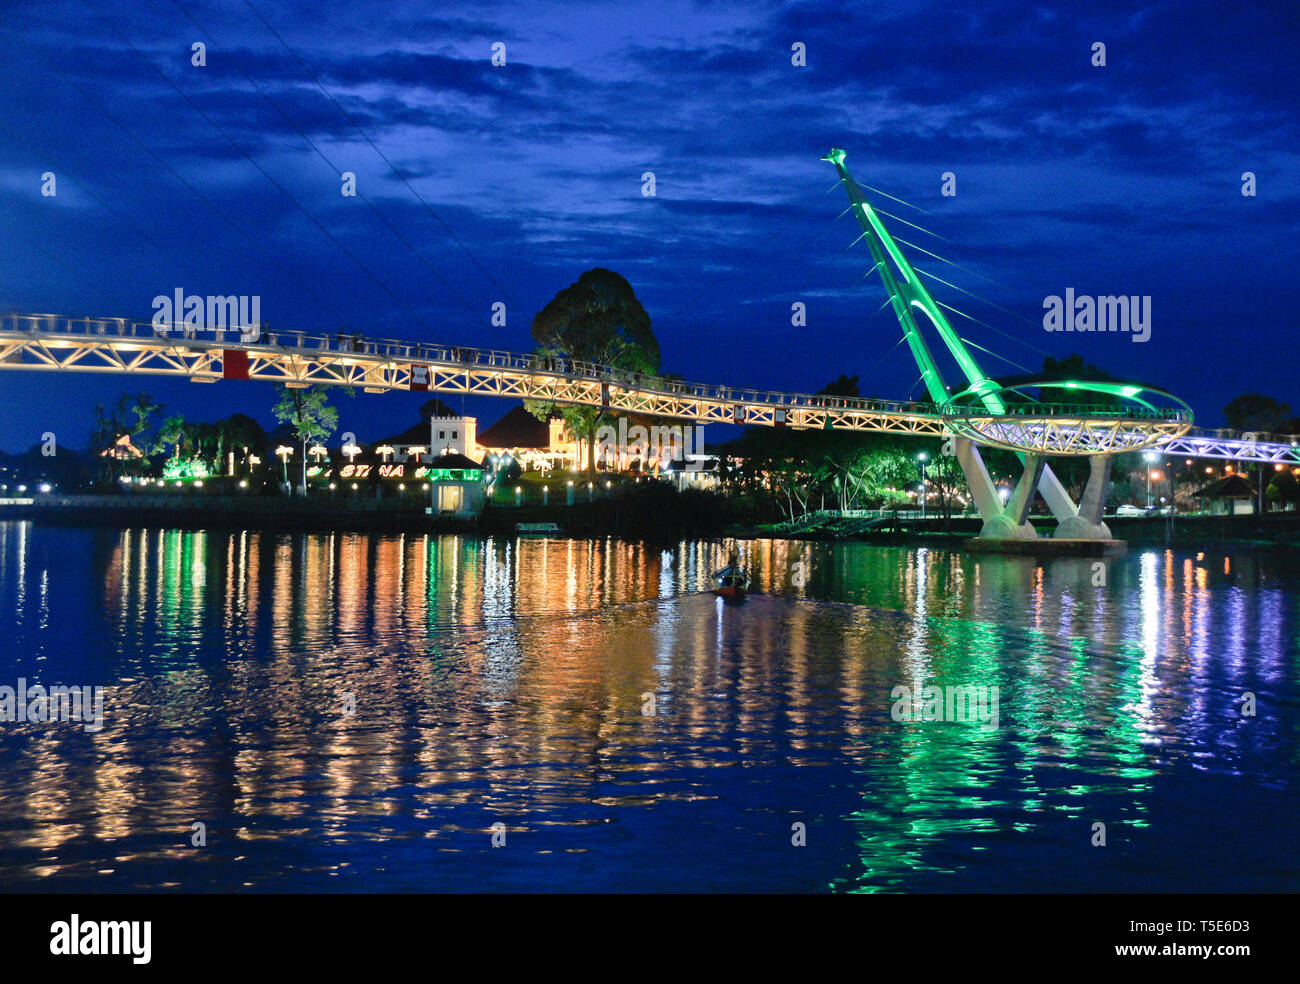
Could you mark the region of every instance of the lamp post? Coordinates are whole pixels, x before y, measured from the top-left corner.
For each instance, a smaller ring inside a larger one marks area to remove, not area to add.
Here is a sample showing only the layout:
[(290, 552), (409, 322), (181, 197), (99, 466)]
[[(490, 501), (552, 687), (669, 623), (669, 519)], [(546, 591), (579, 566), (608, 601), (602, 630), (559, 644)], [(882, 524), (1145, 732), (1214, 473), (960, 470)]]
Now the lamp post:
[(926, 464), (929, 456), (924, 452), (917, 454), (917, 460), (919, 464), (921, 473), (921, 483), (920, 487), (921, 497), (921, 518), (926, 520)]
[(287, 460), (293, 454), (294, 448), (284, 445), (277, 447), (275, 453), (281, 457), (284, 477), (284, 482), (287, 489), (290, 484), (287, 475)]
[(1147, 479), (1147, 492), (1146, 497), (1148, 510), (1152, 507), (1151, 484), (1151, 463), (1157, 457), (1152, 451), (1144, 452), (1143, 457), (1146, 463)]

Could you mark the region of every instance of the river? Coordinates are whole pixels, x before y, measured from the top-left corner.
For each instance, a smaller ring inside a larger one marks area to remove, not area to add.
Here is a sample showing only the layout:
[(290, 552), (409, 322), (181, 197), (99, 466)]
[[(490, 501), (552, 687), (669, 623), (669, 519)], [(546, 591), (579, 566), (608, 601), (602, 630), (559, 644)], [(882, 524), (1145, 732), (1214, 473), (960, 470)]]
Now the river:
[[(981, 557), (937, 548), (769, 541), (680, 542), (667, 548), (622, 541), (61, 527), (0, 522), (0, 687), (101, 686), (103, 721), (0, 720), (0, 889), (32, 891), (1192, 891), (1297, 889), (1300, 743), (1300, 558), (1281, 554), (1136, 549), (1112, 560)], [(753, 574), (755, 593), (742, 605), (725, 605), (704, 590), (733, 547)], [(984, 716), (900, 701), (898, 688), (977, 688)]]

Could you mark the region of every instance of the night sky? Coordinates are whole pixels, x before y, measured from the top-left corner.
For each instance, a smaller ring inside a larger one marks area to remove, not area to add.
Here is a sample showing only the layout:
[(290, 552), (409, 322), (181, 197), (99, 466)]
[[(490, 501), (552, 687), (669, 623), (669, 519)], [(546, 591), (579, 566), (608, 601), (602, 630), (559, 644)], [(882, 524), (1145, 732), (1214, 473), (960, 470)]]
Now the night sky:
[[(532, 315), (587, 268), (604, 265), (627, 276), (652, 318), (667, 373), (743, 386), (812, 392), (840, 373), (861, 374), (863, 394), (898, 399), (922, 393), (878, 278), (861, 279), (870, 261), (851, 216), (825, 151), (843, 146), (856, 179), (926, 211), (875, 196), (872, 202), (942, 238), (887, 220), (893, 233), (962, 265), (964, 271), (912, 252), (913, 261), (1007, 310), (933, 283), (934, 295), (993, 326), (954, 320), (965, 336), (1016, 364), (976, 353), (990, 375), (1017, 373), (1073, 352), (1114, 375), (1161, 385), (1187, 400), (1210, 427), (1233, 395), (1258, 390), (1300, 407), (1295, 378), (1300, 162), (1297, 117), (1300, 11), (1295, 3), (1092, 3), (1066, 9), (990, 3), (956, 12), (949, 3), (485, 3), (112, 0), (2, 4), (0, 75), (0, 310), (151, 318), (153, 296), (174, 292), (258, 295), (271, 326), (528, 350)], [(201, 420), (247, 411), (269, 425), (276, 391), (265, 384), (0, 371), (0, 450), (24, 450), (50, 429), (72, 447), (86, 443), (93, 403), (145, 388), (171, 410)], [(1065, 291), (1152, 296), (1153, 330), (1145, 345), (1122, 334), (1056, 335), (1042, 329), (1043, 298)], [(366, 441), (406, 428), (424, 397), (392, 394), (340, 400), (341, 426)], [(487, 425), (510, 408), (506, 401), (464, 402)], [(342, 197), (339, 171), (354, 171), (361, 197)], [(807, 327), (791, 327), (791, 304), (807, 304)], [(506, 302), (507, 326), (489, 324), (493, 303)], [(44, 171), (56, 173), (57, 196), (40, 195)], [(956, 197), (941, 196), (941, 174), (956, 174)], [(206, 67), (191, 65), (193, 42), (206, 43)], [(1090, 64), (1095, 41), (1106, 43), (1106, 67)], [(1256, 174), (1257, 195), (1242, 196), (1244, 171)], [(655, 172), (655, 197), (642, 195), (644, 171)], [(506, 65), (492, 65), (493, 43), (504, 42)], [(806, 66), (791, 65), (794, 44), (806, 46)]]

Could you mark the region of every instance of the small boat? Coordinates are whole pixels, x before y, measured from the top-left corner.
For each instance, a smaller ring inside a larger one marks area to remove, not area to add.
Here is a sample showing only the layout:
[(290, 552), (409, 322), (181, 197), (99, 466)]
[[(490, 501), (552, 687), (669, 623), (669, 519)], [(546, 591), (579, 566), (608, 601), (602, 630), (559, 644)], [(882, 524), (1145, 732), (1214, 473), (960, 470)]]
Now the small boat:
[(562, 532), (559, 526), (553, 523), (515, 523), (515, 531), (517, 535), (548, 536), (558, 536)]
[(713, 593), (730, 602), (739, 602), (745, 600), (749, 583), (748, 574), (739, 566), (737, 556), (733, 553), (727, 566), (713, 573), (712, 577), (714, 585)]

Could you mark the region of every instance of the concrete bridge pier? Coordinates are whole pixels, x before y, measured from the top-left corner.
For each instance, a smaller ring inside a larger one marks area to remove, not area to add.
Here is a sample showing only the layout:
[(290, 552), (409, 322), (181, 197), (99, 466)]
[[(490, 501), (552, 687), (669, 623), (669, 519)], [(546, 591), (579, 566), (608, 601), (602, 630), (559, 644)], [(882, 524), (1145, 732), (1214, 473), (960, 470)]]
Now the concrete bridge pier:
[(1053, 535), (1054, 539), (1064, 539), (1113, 540), (1112, 534), (1103, 520), (1103, 512), (1108, 492), (1111, 473), (1114, 459), (1114, 455), (1096, 455), (1089, 458), (1090, 474), (1077, 513), (1060, 521)]
[(1026, 467), (1014, 492), (1005, 506), (1001, 502), (999, 494), (976, 447), (968, 438), (956, 437), (954, 444), (957, 460), (965, 476), (980, 514), (984, 521), (980, 535), (980, 539), (1001, 540), (1030, 540), (1039, 538), (1037, 532), (1027, 520), (1033, 497), (1043, 473), (1045, 462), (1042, 456), (1032, 455), (1026, 457)]
[[(979, 537), (965, 541), (969, 549), (1016, 553), (1033, 552), (1102, 555), (1123, 551), (1124, 543), (1113, 539), (1102, 517), (1113, 460), (1111, 455), (1090, 456), (1090, 473), (1082, 503), (1076, 508), (1060, 481), (1047, 465), (1045, 456), (1029, 453), (1022, 455), (1024, 470), (1008, 502), (1004, 505), (975, 445), (968, 438), (956, 438), (956, 454), (984, 522)], [(1040, 538), (1028, 518), (1035, 494), (1041, 494), (1059, 523), (1051, 538)]]

